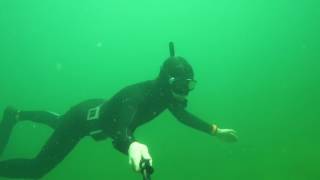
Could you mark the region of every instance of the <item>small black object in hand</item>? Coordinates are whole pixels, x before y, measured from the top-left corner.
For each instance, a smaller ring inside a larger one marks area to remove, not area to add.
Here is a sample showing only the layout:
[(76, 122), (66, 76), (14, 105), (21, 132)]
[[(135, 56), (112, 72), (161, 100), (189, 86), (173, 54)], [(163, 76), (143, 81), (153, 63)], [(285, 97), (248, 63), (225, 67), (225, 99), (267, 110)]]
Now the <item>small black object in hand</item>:
[(150, 162), (150, 160), (148, 159), (142, 159), (140, 163), (140, 167), (142, 176), (143, 176), (143, 180), (151, 180), (151, 175), (153, 174), (154, 170), (151, 165)]

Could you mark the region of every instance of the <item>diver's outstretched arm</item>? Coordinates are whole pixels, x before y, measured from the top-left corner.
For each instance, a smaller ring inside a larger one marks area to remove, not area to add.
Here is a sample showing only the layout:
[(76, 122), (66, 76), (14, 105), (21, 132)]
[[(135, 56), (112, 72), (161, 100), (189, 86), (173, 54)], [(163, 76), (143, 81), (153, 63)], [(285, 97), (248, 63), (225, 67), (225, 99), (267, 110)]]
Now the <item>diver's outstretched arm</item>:
[(198, 130), (217, 137), (222, 140), (226, 142), (236, 142), (238, 138), (236, 135), (236, 131), (232, 129), (226, 129), (218, 128), (218, 126), (214, 124), (210, 124), (202, 120), (189, 112), (182, 106), (177, 105), (177, 106), (174, 105), (169, 108), (169, 110), (176, 118), (178, 120), (184, 124), (188, 126)]

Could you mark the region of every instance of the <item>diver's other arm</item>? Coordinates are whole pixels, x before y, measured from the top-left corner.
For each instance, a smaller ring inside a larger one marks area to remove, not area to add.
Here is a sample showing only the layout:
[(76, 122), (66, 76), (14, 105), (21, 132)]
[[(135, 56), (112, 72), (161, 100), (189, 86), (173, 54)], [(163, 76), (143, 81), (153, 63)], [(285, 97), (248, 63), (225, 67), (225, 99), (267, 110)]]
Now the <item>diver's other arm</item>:
[(113, 142), (114, 147), (121, 152), (128, 155), (129, 159), (129, 163), (132, 167), (134, 171), (139, 172), (141, 171), (140, 164), (141, 160), (149, 160), (151, 167), (152, 165), (152, 158), (149, 152), (147, 145), (141, 143), (136, 140), (135, 139), (132, 135), (124, 131), (122, 131), (122, 135), (118, 136)]
[(128, 155), (129, 157), (129, 163), (133, 168), (136, 172), (140, 172), (140, 163), (143, 159), (148, 160), (149, 160), (151, 166), (152, 164), (152, 159), (149, 153), (148, 149), (146, 145), (140, 143), (134, 138), (132, 130), (129, 128), (134, 118), (137, 111), (137, 107), (139, 103), (139, 101), (132, 98), (133, 99), (127, 99), (127, 101), (122, 104), (122, 106), (119, 119), (118, 118), (117, 128), (118, 130), (114, 138), (113, 142), (113, 146), (118, 150), (123, 153)]
[(149, 160), (151, 167), (152, 165), (152, 159), (149, 152), (148, 147), (144, 144), (139, 143), (139, 142), (136, 141), (130, 144), (128, 152), (129, 156), (129, 163), (133, 168), (134, 171), (139, 172), (141, 171), (140, 162), (141, 164), (142, 160)]

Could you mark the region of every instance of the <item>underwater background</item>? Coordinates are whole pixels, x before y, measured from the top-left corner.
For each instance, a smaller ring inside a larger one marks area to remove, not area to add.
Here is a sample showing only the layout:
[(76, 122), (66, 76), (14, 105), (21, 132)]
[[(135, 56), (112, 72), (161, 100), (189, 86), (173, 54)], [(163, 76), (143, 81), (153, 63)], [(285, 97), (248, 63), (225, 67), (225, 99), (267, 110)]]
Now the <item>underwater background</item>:
[[(177, 55), (185, 57), (193, 65), (198, 85), (189, 98), (189, 110), (207, 122), (216, 123), (222, 128), (233, 128), (238, 131), (239, 141), (234, 144), (223, 143), (215, 138), (182, 125), (166, 112), (153, 121), (138, 129), (135, 134), (136, 138), (147, 145), (153, 158), (155, 171), (152, 180), (210, 180), (320, 180), (320, 174), (320, 35), (320, 0), (204, 0), (200, 1), (190, 0), (132, 0), (31, 0), (27, 1), (11, 0), (0, 0), (0, 108), (1, 112), (8, 104), (24, 110), (47, 110), (63, 113), (72, 106), (84, 100), (97, 97), (108, 98), (124, 86), (141, 81), (152, 79), (157, 76), (163, 61), (169, 56), (168, 45), (169, 41), (175, 42)], [(133, 172), (128, 164), (128, 158), (112, 148), (111, 140), (96, 142), (89, 137), (82, 140), (79, 144), (64, 161), (42, 179), (47, 180), (66, 179), (92, 180), (113, 179), (124, 179), (137, 180), (142, 179), (140, 175)], [(29, 122), (22, 122), (16, 126), (2, 159), (19, 158), (33, 158), (53, 131), (46, 126)]]

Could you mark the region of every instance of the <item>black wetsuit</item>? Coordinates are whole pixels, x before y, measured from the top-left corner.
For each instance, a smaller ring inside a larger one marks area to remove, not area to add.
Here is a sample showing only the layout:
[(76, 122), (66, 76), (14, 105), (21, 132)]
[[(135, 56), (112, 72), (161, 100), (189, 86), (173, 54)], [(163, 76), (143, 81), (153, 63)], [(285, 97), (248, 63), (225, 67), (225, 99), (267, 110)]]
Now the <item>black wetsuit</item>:
[[(58, 116), (48, 112), (21, 111), (20, 116), (21, 120), (29, 120), (46, 124), (54, 129), (53, 133), (38, 155), (32, 159), (17, 159), (2, 161), (0, 163), (0, 176), (12, 178), (31, 178), (36, 179), (41, 177), (47, 173), (65, 158), (65, 157), (83, 137), (90, 136), (93, 131), (101, 130), (101, 133), (94, 135), (95, 139), (102, 139), (109, 138), (113, 139), (113, 144), (116, 149), (123, 153), (127, 154), (130, 143), (135, 140), (133, 134), (136, 128), (145, 123), (152, 120), (162, 112), (167, 109), (180, 121), (185, 124), (206, 133), (211, 133), (211, 125), (199, 119), (185, 110), (188, 102), (175, 100), (168, 89), (163, 87), (157, 80), (153, 80), (132, 85), (124, 88), (107, 101), (100, 99), (89, 100), (81, 103), (71, 108), (68, 112), (61, 116)], [(15, 124), (8, 122), (4, 119), (0, 126), (0, 134), (2, 142), (0, 146), (1, 153), (10, 135), (10, 130)], [(89, 121), (87, 118), (88, 110), (100, 105), (100, 113), (99, 119)]]

